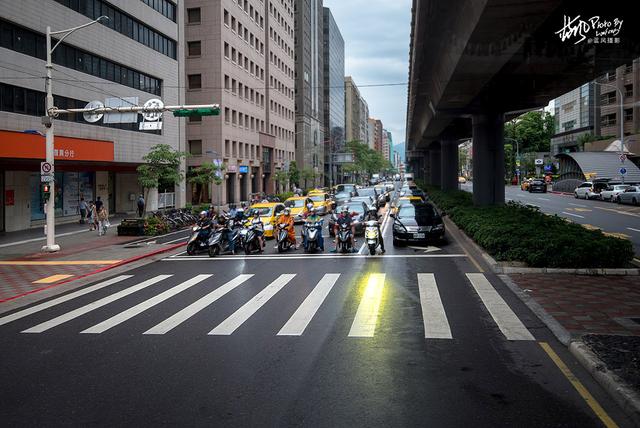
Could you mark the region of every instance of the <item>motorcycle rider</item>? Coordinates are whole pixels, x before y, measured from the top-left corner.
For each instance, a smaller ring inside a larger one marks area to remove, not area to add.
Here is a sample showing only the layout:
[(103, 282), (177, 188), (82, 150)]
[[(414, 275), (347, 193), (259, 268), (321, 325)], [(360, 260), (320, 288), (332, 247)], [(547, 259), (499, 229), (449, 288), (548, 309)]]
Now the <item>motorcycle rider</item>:
[(379, 243), (381, 250), (382, 254), (383, 253), (387, 252), (385, 251), (383, 237), (379, 221), (379, 217), (376, 208), (371, 208), (366, 214), (363, 221), (365, 222), (370, 221), (374, 221), (378, 222), (377, 227), (378, 231)]
[(197, 225), (203, 230), (211, 228), (212, 224), (211, 217), (210, 219), (208, 211), (201, 211), (199, 215), (199, 218), (197, 222)]
[(330, 252), (337, 253), (339, 234), (339, 229), (342, 224), (347, 224), (351, 229), (351, 237), (352, 253), (358, 252), (355, 248), (355, 225), (351, 218), (357, 213), (350, 213), (348, 207), (344, 205), (334, 225), (335, 242), (335, 248)]
[[(290, 214), (290, 208), (285, 208), (282, 212), (282, 214), (278, 217), (276, 221), (276, 225), (283, 224), (287, 224), (288, 239), (293, 245), (295, 250), (299, 249), (296, 241), (294, 225), (294, 218)], [(278, 245), (273, 248), (277, 249)]]
[[(321, 221), (321, 217), (317, 213), (317, 209), (310, 204), (311, 206), (309, 213), (305, 219), (305, 223), (315, 223)], [(321, 251), (324, 251), (324, 243), (321, 231), (318, 235), (318, 243)], [(305, 233), (303, 233), (303, 244), (306, 250), (307, 246), (307, 237)]]
[(264, 235), (264, 226), (260, 218), (260, 214), (256, 211), (256, 216), (252, 219), (251, 223), (256, 226), (256, 235), (258, 239), (260, 245), (259, 252), (262, 253), (265, 246)]
[(229, 243), (229, 254), (235, 254), (235, 244), (232, 239), (232, 233), (231, 226), (232, 222), (230, 218), (228, 218), (224, 213), (218, 214), (216, 225), (216, 229), (227, 228), (224, 232), (223, 238)]

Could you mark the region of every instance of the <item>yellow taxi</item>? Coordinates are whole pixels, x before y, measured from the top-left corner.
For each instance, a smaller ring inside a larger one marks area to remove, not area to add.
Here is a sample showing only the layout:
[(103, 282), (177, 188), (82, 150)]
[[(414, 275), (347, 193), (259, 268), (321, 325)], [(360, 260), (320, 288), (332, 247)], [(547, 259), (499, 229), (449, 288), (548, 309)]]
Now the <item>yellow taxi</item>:
[(297, 197), (291, 197), (284, 201), (284, 206), (290, 209), (290, 213), (293, 217), (295, 223), (299, 223), (303, 222), (304, 217), (307, 213), (307, 206), (314, 203), (313, 202), (310, 197), (300, 196)]
[(410, 204), (416, 202), (421, 202), (423, 201), (422, 197), (418, 196), (405, 196), (399, 198), (397, 204), (394, 206), (392, 208), (391, 214), (397, 214), (398, 211), (401, 206), (406, 204)]
[(286, 206), (282, 203), (257, 203), (250, 207), (247, 213), (248, 221), (251, 221), (257, 215), (259, 215), (264, 227), (264, 236), (268, 238), (270, 237), (274, 237), (274, 229), (276, 221)]
[(332, 202), (330, 197), (328, 193), (321, 192), (323, 193), (317, 192), (319, 193), (312, 193), (307, 196), (311, 200), (319, 215), (324, 215), (331, 212), (332, 208)]
[(326, 189), (322, 189), (316, 188), (309, 191), (307, 192), (308, 196), (310, 196), (318, 194), (327, 193)]

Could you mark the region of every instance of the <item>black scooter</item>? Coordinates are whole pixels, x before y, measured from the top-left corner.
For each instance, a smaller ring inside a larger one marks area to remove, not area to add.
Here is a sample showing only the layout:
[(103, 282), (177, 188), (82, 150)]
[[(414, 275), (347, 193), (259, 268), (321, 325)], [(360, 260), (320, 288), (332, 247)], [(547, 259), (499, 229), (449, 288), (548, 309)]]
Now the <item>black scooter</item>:
[(199, 252), (207, 251), (209, 244), (209, 239), (211, 235), (211, 227), (203, 227), (199, 225), (194, 225), (187, 245), (187, 254), (191, 256), (196, 254)]
[[(220, 255), (221, 253), (228, 252), (230, 247), (230, 242), (234, 242), (234, 248), (237, 248), (240, 242), (239, 236), (240, 236), (238, 228), (235, 225), (233, 220), (229, 220), (227, 225), (213, 232), (210, 237), (208, 243), (208, 251), (209, 257), (214, 257)], [(229, 240), (226, 239), (227, 231), (230, 231), (230, 235)]]

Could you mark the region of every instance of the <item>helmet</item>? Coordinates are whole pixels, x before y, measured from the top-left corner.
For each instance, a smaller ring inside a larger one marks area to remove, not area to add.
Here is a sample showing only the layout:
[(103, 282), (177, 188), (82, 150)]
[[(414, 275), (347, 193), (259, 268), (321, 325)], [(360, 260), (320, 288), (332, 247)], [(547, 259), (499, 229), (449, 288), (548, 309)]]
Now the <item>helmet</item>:
[(348, 206), (344, 205), (341, 210), (342, 213), (348, 213), (349, 211), (349, 210)]
[(308, 209), (310, 210), (314, 208), (314, 207), (313, 203), (308, 203), (307, 206)]
[(199, 217), (205, 217), (209, 214), (208, 213), (207, 211), (201, 211), (199, 215), (201, 216)]
[(315, 207), (312, 207), (310, 210), (310, 211), (312, 214), (316, 214), (317, 211)]
[(290, 215), (290, 210), (289, 208), (286, 208), (283, 210), (283, 214), (286, 215)]

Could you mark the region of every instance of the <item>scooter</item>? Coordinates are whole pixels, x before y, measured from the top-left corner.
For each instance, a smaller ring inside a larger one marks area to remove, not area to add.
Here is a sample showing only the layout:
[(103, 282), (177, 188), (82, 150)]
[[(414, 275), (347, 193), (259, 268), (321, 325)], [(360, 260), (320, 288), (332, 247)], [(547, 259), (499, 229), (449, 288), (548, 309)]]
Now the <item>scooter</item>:
[(365, 223), (365, 239), (369, 249), (370, 253), (372, 256), (376, 254), (377, 247), (379, 246), (379, 234), (378, 229), (379, 223), (374, 220), (370, 220)]
[(230, 243), (226, 238), (227, 231), (230, 231), (231, 235), (229, 239), (234, 243), (234, 247), (236, 248), (240, 245), (239, 230), (233, 225), (233, 220), (229, 220), (229, 225), (220, 229), (219, 229), (212, 233), (208, 242), (208, 253), (209, 257), (214, 257), (224, 252), (229, 251)]
[(277, 227), (277, 232), (276, 236), (278, 247), (278, 252), (281, 253), (288, 251), (292, 247), (292, 243), (288, 237), (288, 229), (289, 225), (285, 223), (280, 223)]
[(322, 221), (318, 221), (320, 222), (305, 223), (303, 227), (303, 232), (307, 238), (306, 242), (307, 244), (305, 248), (306, 252), (311, 253), (315, 252), (319, 247), (319, 241), (322, 231)]
[(352, 247), (351, 236), (352, 232), (351, 230), (351, 226), (345, 223), (339, 224), (338, 235), (338, 246), (339, 252), (344, 253), (352, 253)]
[(208, 242), (211, 234), (211, 228), (209, 227), (204, 229), (198, 225), (193, 225), (191, 235), (188, 242), (186, 251), (188, 255), (192, 256), (199, 252), (207, 250), (209, 246)]
[(243, 228), (239, 232), (239, 244), (244, 248), (245, 254), (249, 255), (254, 252), (262, 252), (261, 244), (258, 238), (259, 231), (258, 229), (262, 227), (262, 223), (259, 221), (250, 224)]

